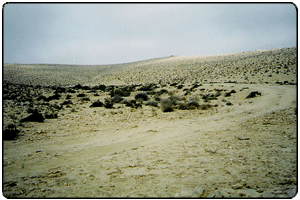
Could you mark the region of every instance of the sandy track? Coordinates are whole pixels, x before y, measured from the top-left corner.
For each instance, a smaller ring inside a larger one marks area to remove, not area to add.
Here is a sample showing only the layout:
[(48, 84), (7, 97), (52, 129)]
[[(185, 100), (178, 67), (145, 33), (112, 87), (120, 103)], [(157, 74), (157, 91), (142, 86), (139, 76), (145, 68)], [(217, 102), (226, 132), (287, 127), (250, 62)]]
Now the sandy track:
[[(189, 118), (177, 119), (168, 118), (162, 119), (152, 118), (137, 122), (138, 126), (132, 125), (122, 126), (122, 123), (111, 124), (106, 126), (88, 113), (66, 127), (70, 119), (63, 118), (41, 125), (37, 123), (36, 126), (47, 130), (55, 126), (58, 131), (40, 135), (33, 143), (24, 140), (16, 141), (4, 141), (4, 159), (13, 162), (5, 167), (4, 176), (4, 182), (15, 181), (19, 190), (19, 197), (131, 197), (203, 197), (214, 194), (230, 197), (236, 196), (261, 197), (275, 195), (288, 195), (294, 190), (296, 163), (296, 128), (295, 123), (296, 117), (293, 109), (296, 105), (296, 86), (248, 85), (242, 85), (249, 87), (249, 90), (262, 92), (262, 96), (253, 99), (250, 105), (243, 102), (239, 105), (226, 109), (220, 109), (218, 113), (195, 114)], [(268, 122), (275, 119), (276, 123)]]

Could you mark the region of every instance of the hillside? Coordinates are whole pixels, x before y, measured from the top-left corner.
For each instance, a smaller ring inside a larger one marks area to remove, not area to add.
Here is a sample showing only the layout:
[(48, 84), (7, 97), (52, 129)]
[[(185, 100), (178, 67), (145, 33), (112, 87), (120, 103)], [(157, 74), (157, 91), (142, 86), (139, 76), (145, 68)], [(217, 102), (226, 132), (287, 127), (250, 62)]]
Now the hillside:
[(91, 66), (73, 65), (42, 65), (36, 64), (32, 65), (10, 64), (4, 64), (3, 73), (3, 79), (13, 83), (18, 83), (31, 85), (61, 85), (63, 86), (79, 84), (84, 85), (110, 84), (114, 83), (119, 85), (124, 84), (165, 83), (171, 83), (175, 81), (191, 83), (196, 82), (201, 82), (205, 83), (213, 82), (222, 83), (226, 82), (253, 83), (274, 83), (282, 81), (288, 81), (292, 83), (296, 83), (297, 60), (297, 49), (295, 48), (288, 48), (247, 52), (238, 53), (214, 56), (174, 56), (165, 58), (153, 59), (138, 62), (115, 65), (95, 65)]

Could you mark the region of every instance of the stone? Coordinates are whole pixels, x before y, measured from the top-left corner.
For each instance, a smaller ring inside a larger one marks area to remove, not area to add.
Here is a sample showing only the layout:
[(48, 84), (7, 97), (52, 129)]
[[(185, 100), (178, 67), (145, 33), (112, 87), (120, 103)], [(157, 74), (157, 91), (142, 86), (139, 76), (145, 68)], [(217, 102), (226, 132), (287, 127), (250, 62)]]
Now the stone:
[(232, 185), (233, 190), (234, 189), (239, 189), (243, 188), (243, 185), (240, 183), (236, 183), (238, 184)]
[(215, 195), (216, 193), (215, 198), (222, 198), (223, 196), (220, 191), (221, 190), (217, 190), (215, 193)]
[(194, 188), (194, 192), (198, 194), (199, 196), (203, 195), (204, 191), (200, 186), (197, 186)]
[(295, 196), (297, 192), (297, 189), (298, 188), (294, 187), (290, 189), (286, 192), (289, 198), (291, 198)]
[(249, 190), (245, 190), (241, 193), (243, 193), (247, 196), (246, 197), (254, 198), (258, 198), (262, 195), (260, 194), (255, 190), (253, 189), (247, 189)]
[(273, 191), (272, 190), (268, 190), (262, 193), (262, 195), (263, 198), (272, 198), (276, 197), (273, 193)]
[(211, 193), (206, 197), (209, 198), (213, 198), (217, 195), (215, 193)]
[(192, 190), (183, 190), (182, 192), (181, 190), (180, 196), (183, 197), (199, 197), (198, 194), (197, 194)]

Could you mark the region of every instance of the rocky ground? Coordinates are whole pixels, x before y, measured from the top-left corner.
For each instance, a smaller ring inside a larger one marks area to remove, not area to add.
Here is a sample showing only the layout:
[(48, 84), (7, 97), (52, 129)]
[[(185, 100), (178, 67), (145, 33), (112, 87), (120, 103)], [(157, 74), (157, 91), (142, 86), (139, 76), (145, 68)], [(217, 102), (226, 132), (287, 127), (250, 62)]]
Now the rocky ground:
[(218, 56), (172, 57), (111, 66), (4, 65), (3, 76), (3, 195), (10, 198), (63, 197), (220, 197), (248, 197), (283, 198), (295, 196), (297, 189), (297, 73), (296, 47), (282, 49), (248, 52)]

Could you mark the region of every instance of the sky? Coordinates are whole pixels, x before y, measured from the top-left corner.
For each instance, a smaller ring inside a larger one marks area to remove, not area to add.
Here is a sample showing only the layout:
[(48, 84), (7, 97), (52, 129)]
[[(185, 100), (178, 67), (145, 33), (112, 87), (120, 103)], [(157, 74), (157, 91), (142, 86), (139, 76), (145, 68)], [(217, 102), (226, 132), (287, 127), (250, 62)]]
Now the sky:
[(160, 57), (190, 55), (215, 55), (248, 51), (289, 47), (297, 47), (297, 17), (295, 5), (288, 3), (268, 4), (218, 4), (214, 3), (164, 4), (139, 4), (133, 3), (119, 4), (115, 3), (109, 4), (24, 4), (10, 3), (3, 6), (3, 63), (36, 64), (67, 64), (88, 65), (117, 64), (131, 62)]

